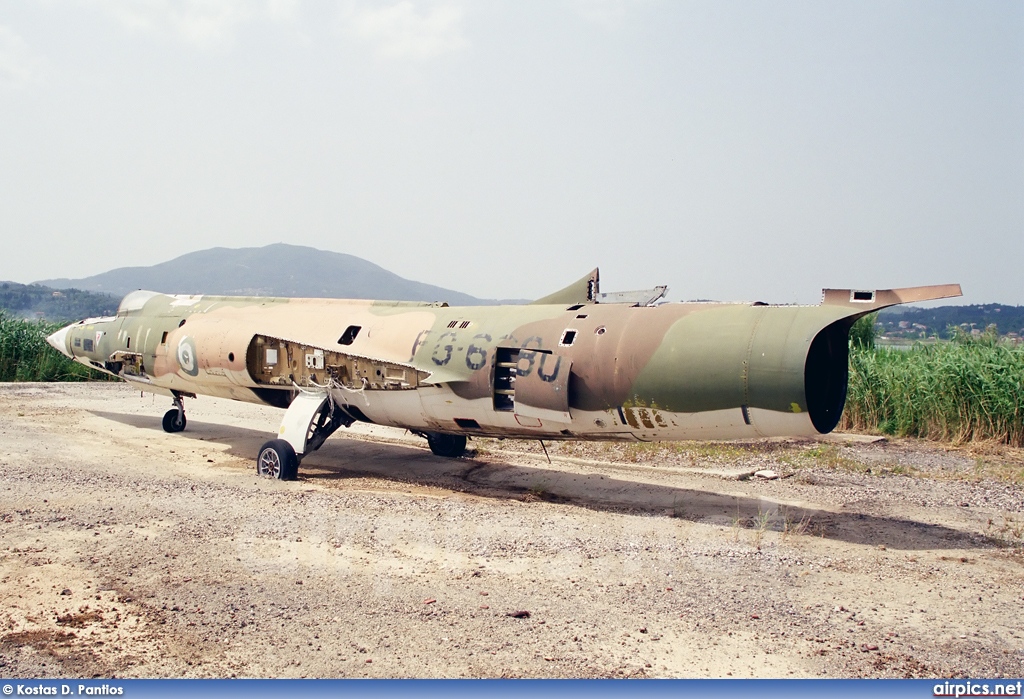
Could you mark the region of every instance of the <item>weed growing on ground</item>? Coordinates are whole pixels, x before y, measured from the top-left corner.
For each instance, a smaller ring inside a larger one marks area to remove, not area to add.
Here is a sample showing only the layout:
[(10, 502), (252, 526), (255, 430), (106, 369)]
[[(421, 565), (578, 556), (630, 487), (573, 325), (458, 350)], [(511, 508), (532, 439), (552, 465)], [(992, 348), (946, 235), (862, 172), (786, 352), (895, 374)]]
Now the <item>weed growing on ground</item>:
[(785, 542), (794, 536), (801, 536), (807, 533), (811, 526), (811, 516), (804, 514), (797, 520), (787, 511), (782, 512), (783, 522), (781, 536), (781, 540)]
[(753, 543), (756, 550), (760, 551), (762, 547), (762, 543), (765, 533), (768, 529), (771, 518), (771, 511), (764, 511), (759, 508), (758, 513), (754, 520), (753, 533)]
[(1012, 515), (1003, 515), (1001, 524), (997, 526), (993, 518), (988, 518), (985, 532), (988, 537), (995, 539), (1015, 549), (1021, 549), (1024, 545), (1024, 521), (1018, 520), (1016, 516)]
[(672, 514), (673, 518), (686, 519), (685, 514), (686, 515), (680, 495), (676, 494), (673, 499)]
[(543, 500), (547, 498), (549, 494), (549, 485), (547, 479), (543, 479), (534, 483), (529, 487), (528, 492), (535, 497)]

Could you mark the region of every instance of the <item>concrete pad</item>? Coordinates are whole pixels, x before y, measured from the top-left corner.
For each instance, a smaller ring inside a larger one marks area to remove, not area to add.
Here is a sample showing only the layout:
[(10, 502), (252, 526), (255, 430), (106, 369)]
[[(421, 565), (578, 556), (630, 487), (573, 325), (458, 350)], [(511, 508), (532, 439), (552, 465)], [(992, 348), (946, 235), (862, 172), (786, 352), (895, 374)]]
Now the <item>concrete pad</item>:
[(879, 435), (872, 435), (853, 433), (844, 433), (834, 432), (817, 437), (818, 441), (835, 443), (858, 444), (868, 444), (881, 443), (887, 441), (887, 437)]

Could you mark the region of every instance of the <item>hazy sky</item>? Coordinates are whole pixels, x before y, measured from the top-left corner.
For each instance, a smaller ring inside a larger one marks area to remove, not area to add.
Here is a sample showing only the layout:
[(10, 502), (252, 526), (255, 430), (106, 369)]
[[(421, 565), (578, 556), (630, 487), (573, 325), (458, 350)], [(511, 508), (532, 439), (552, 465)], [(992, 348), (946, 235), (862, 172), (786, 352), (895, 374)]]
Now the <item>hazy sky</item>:
[(871, 288), (961, 282), (965, 301), (1024, 304), (1024, 2), (865, 1), (837, 2), (622, 0), (323, 2), (296, 0), (3, 0), (0, 17), (0, 279), (20, 281), (92, 275), (118, 266), (154, 264), (196, 249), (289, 242), (357, 255), (407, 277), (487, 297), (539, 297), (600, 265), (605, 292), (670, 284), (669, 298), (818, 302), (821, 286)]

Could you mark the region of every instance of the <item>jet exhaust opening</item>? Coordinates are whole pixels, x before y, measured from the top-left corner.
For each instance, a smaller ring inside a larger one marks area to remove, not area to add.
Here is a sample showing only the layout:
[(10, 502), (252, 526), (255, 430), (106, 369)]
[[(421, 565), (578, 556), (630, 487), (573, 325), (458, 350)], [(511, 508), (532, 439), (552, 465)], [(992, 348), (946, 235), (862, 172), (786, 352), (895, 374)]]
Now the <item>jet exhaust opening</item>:
[(846, 318), (824, 328), (814, 338), (809, 349), (805, 364), (805, 397), (810, 418), (815, 429), (822, 434), (831, 432), (838, 424), (845, 405), (848, 379), (849, 345), (849, 330), (856, 318)]

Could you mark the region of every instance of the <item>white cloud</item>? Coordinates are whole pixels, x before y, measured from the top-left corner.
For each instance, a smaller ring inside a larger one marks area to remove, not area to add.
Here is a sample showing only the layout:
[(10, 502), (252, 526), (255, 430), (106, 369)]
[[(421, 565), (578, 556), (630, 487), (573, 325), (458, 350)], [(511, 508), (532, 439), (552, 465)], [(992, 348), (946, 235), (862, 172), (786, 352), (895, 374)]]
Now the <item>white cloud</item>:
[(292, 20), (296, 15), (297, 0), (265, 0), (261, 2), (241, 0), (85, 0), (87, 4), (112, 17), (131, 31), (170, 31), (189, 43), (210, 47), (230, 42), (237, 27), (248, 22), (257, 21), (283, 22)]
[(384, 57), (406, 59), (427, 59), (464, 49), (469, 45), (462, 32), (463, 8), (450, 3), (444, 3), (420, 10), (412, 0), (403, 0), (395, 4), (377, 8), (361, 8), (353, 7), (343, 14), (342, 23), (347, 32), (375, 45), (378, 54)]
[(27, 43), (16, 33), (5, 25), (0, 25), (0, 82), (19, 86), (24, 85), (32, 81), (37, 77), (38, 67), (38, 61), (33, 55)]

